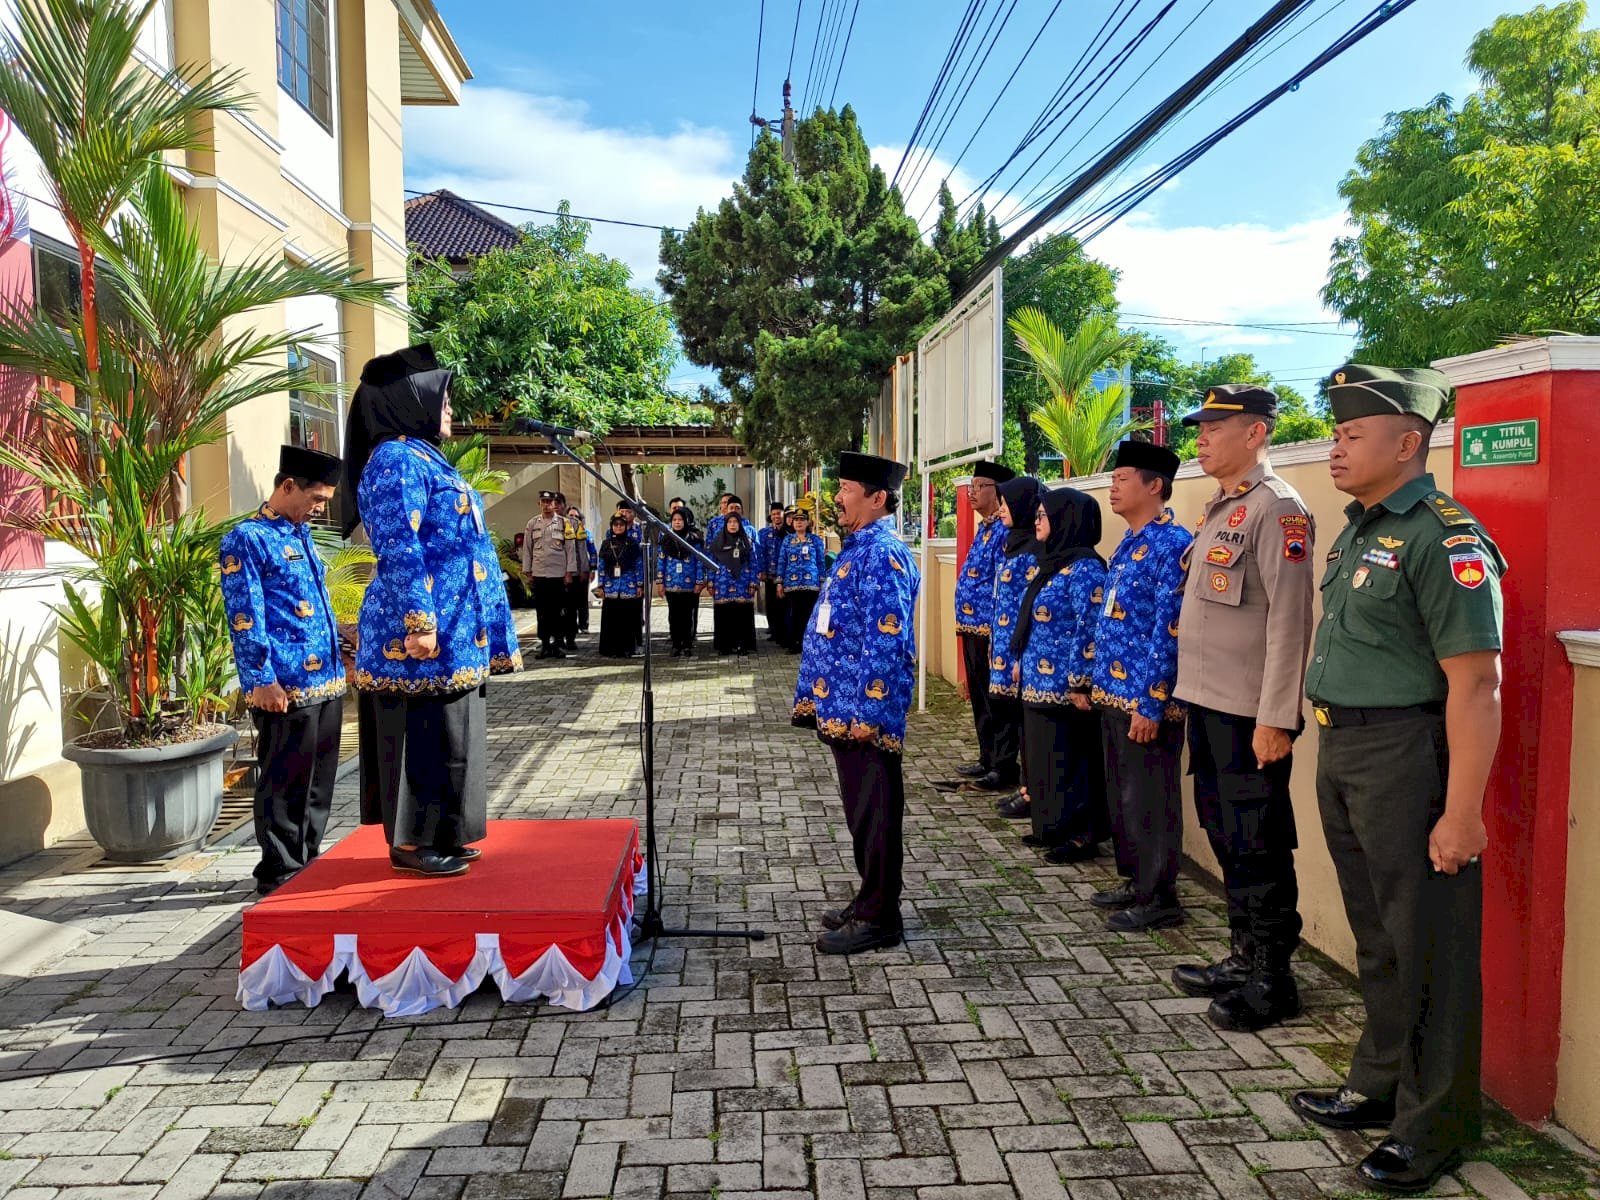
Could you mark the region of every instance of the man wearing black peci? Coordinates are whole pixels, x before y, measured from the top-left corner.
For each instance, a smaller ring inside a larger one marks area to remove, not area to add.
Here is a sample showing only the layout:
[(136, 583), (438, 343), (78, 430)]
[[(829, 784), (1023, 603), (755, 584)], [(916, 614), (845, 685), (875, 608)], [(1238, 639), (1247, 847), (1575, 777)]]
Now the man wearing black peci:
[(995, 574), (1006, 538), (1006, 530), (1000, 518), (997, 484), (1012, 479), (1014, 472), (998, 463), (983, 461), (974, 465), (969, 486), (969, 499), (978, 521), (971, 546), (958, 571), (954, 600), (956, 629), (961, 648), (965, 687), (970, 701), (979, 749), (979, 761), (959, 767), (959, 775), (976, 781), (990, 775), (996, 768), (995, 740), (997, 735), (989, 704), (990, 646), (993, 619)]

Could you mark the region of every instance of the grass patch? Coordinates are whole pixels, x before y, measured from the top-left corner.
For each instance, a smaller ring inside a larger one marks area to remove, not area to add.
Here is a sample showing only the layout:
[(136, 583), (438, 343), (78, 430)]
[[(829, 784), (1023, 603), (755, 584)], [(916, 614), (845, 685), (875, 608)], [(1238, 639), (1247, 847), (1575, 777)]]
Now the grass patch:
[(1301, 1127), (1296, 1129), (1281, 1132), (1269, 1133), (1270, 1140), (1281, 1142), (1309, 1142), (1320, 1141), (1321, 1137), (1313, 1127)]
[(868, 1045), (870, 1061), (875, 1062), (879, 1060), (879, 1051), (874, 1040), (869, 1039)]
[(1127, 1115), (1122, 1118), (1125, 1124), (1150, 1123), (1170, 1123), (1179, 1119), (1187, 1119), (1166, 1114), (1147, 1112)]
[(303, 1129), (311, 1127), (315, 1122), (317, 1118), (317, 1114), (307, 1114), (298, 1119), (297, 1126)]
[(720, 1143), (721, 1137), (720, 1130), (714, 1129), (707, 1136), (707, 1140), (713, 1145)]
[(109, 1102), (124, 1089), (121, 1085), (110, 1087), (105, 1094), (105, 1101)]
[(788, 1065), (786, 1070), (787, 1076), (791, 1084), (798, 1084), (800, 1076), (800, 1069), (794, 1056), (791, 1054)]
[(1342, 1079), (1348, 1077), (1354, 1046), (1342, 1043), (1311, 1043), (1304, 1047), (1317, 1056), (1337, 1075)]
[(1532, 1196), (1580, 1192), (1600, 1182), (1600, 1170), (1585, 1159), (1546, 1136), (1521, 1123), (1499, 1106), (1485, 1102), (1482, 1141), (1467, 1152), (1466, 1158), (1487, 1161), (1498, 1168)]
[(978, 1007), (973, 1001), (969, 1000), (965, 1002), (965, 1008), (968, 1019), (973, 1024), (981, 1028), (981, 1021)]

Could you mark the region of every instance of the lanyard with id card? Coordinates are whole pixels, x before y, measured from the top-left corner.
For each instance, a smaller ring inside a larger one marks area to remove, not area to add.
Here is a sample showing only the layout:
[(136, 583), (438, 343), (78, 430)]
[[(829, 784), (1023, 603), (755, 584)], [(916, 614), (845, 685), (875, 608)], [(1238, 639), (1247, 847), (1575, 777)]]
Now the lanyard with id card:
[(814, 611), (814, 630), (819, 634), (825, 636), (830, 633), (831, 625), (831, 604), (829, 598), (833, 578), (831, 575), (823, 586), (821, 598)]

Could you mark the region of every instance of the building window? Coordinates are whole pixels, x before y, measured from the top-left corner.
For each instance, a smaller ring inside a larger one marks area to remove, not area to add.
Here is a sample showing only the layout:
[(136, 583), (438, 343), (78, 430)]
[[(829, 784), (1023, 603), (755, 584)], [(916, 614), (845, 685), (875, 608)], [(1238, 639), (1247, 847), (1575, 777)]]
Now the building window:
[[(335, 395), (295, 390), (290, 391), (290, 442), (295, 445), (335, 455), (340, 454), (339, 417), (339, 403)], [(306, 370), (317, 384), (331, 386), (337, 382), (337, 371), (333, 362), (304, 350), (291, 348), (289, 352), (290, 369)]]
[[(62, 327), (76, 325), (81, 314), (82, 296), (80, 261), (77, 250), (35, 232), (31, 234), (35, 301), (36, 307), (48, 314)], [(117, 325), (127, 322), (126, 309), (107, 271), (97, 272), (96, 296), (102, 324)]]
[(326, 129), (332, 130), (331, 65), (329, 30), (329, 0), (276, 0), (277, 72), (279, 84)]

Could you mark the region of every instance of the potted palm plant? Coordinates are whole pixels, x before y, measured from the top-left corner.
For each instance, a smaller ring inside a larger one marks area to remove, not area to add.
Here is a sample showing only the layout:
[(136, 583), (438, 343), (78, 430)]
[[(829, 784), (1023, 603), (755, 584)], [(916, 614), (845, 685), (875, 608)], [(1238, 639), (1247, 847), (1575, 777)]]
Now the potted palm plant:
[[(233, 75), (192, 71), (157, 76), (135, 61), (134, 46), (154, 3), (124, 0), (18, 0), (16, 28), (0, 40), (0, 104), (40, 156), (52, 196), (80, 251), (81, 304), (65, 315), (0, 305), (0, 363), (50, 382), (37, 387), (29, 438), (0, 447), (0, 463), (32, 482), (0, 505), (0, 521), (69, 546), (80, 563), (67, 586), (62, 630), (91, 660), (117, 712), (116, 727), (78, 737), (63, 752), (80, 765), (88, 829), (113, 860), (146, 861), (199, 845), (217, 816), (222, 790), (222, 754), (237, 736), (221, 719), (232, 674), (216, 564), (217, 545), (229, 521), (190, 505), (189, 476), (192, 452), (222, 437), (230, 410), (292, 388), (326, 391), (291, 364), (290, 348), (315, 339), (251, 320), (291, 298), (323, 295), (354, 303), (384, 303), (389, 284), (359, 280), (353, 265), (333, 259), (296, 264), (269, 252), (239, 263), (219, 264), (205, 254), (162, 156), (202, 148), (196, 131), (206, 113), (247, 107)], [(116, 293), (116, 318), (106, 319), (99, 284)]]

